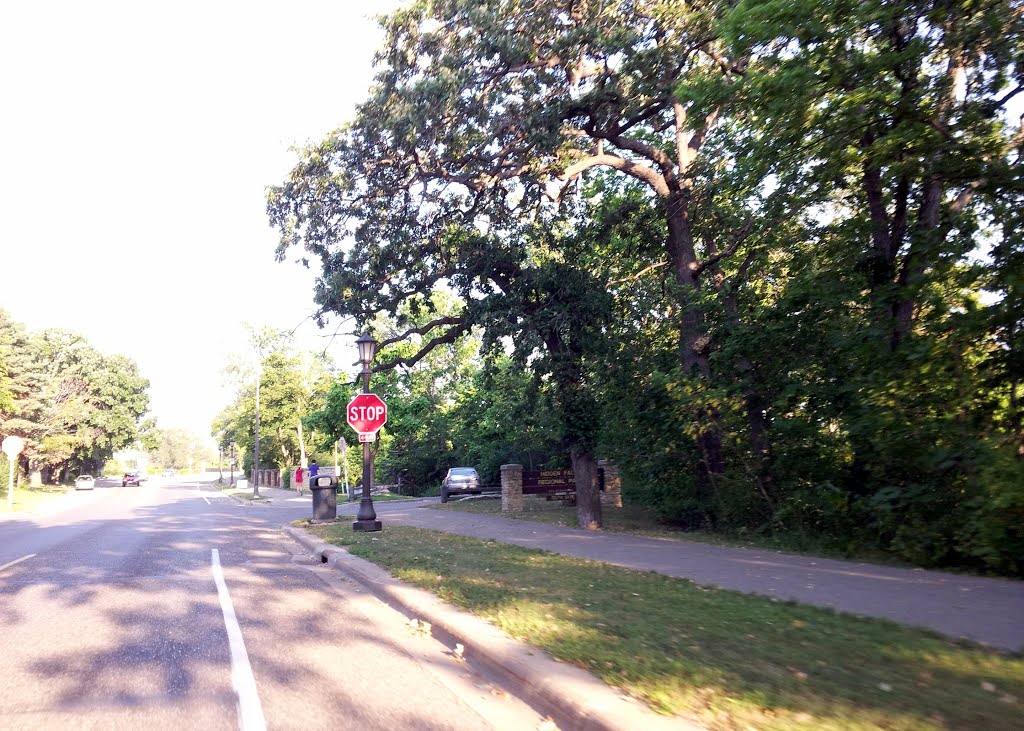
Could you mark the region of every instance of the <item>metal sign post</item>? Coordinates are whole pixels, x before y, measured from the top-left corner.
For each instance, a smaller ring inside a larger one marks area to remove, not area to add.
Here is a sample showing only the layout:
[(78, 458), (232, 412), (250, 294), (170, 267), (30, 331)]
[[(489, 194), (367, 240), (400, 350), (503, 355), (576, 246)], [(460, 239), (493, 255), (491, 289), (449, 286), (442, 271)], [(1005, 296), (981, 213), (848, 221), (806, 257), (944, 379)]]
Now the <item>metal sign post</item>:
[(350, 500), (354, 498), (354, 495), (349, 482), (349, 477), (347, 459), (347, 444), (345, 438), (341, 437), (339, 441), (341, 446), (341, 455), (344, 472), (344, 484), (345, 490)]

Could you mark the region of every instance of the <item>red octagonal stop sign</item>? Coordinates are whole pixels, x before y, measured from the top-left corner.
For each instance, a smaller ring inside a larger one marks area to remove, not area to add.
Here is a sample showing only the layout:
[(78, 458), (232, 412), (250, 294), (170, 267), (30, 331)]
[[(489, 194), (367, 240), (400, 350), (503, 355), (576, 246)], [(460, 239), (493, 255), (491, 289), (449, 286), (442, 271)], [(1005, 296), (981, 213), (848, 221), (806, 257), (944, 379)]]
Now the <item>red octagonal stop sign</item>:
[(387, 407), (385, 402), (375, 394), (359, 394), (350, 401), (346, 410), (348, 424), (356, 431), (361, 434), (368, 434), (375, 433), (387, 422)]

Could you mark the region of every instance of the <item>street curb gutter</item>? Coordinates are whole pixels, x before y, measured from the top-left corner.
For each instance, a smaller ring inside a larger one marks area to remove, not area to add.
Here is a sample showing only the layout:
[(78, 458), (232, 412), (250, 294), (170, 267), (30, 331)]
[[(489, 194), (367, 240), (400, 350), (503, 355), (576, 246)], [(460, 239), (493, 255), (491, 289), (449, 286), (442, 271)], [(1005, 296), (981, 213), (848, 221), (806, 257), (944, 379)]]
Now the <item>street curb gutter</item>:
[(283, 531), (332, 568), (358, 582), (380, 599), (410, 617), (429, 622), (435, 634), (446, 635), (465, 646), (465, 656), (472, 662), (482, 662), (508, 682), (523, 699), (552, 716), (560, 729), (587, 731), (633, 731), (639, 728), (649, 731), (704, 731), (704, 727), (685, 719), (658, 715), (641, 703), (622, 694), (584, 670), (554, 660), (541, 650), (510, 638), (489, 622), (446, 604), (429, 592), (403, 583), (375, 564), (352, 555), (342, 548), (326, 543), (295, 526), (285, 525)]

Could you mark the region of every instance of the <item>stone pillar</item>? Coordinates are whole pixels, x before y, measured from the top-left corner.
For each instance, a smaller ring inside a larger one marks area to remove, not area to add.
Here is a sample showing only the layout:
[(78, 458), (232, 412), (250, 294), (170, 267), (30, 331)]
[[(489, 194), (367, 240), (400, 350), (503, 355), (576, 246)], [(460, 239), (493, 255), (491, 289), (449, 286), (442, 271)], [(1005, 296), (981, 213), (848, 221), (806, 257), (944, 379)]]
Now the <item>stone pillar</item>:
[(522, 512), (524, 508), (522, 486), (522, 480), (523, 466), (518, 464), (501, 465), (502, 512)]
[(273, 471), (272, 474), (273, 482), (272, 486), (276, 488), (281, 487), (281, 468)]
[(621, 487), (618, 466), (607, 460), (598, 460), (598, 467), (604, 470), (604, 483), (605, 487), (604, 491), (600, 493), (600, 499), (603, 507), (611, 507), (622, 508)]

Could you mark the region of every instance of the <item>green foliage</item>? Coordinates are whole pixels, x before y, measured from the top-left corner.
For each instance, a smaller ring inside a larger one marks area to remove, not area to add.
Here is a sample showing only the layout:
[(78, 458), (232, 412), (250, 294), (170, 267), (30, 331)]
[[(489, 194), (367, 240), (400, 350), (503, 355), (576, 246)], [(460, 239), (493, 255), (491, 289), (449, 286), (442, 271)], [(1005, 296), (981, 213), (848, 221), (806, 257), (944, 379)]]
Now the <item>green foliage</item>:
[(236, 358), (226, 367), (225, 372), (235, 384), (236, 399), (215, 418), (211, 432), (224, 451), (234, 441), (239, 463), (246, 472), (251, 468), (254, 455), (257, 384), (258, 380), (260, 403), (259, 414), (260, 464), (263, 469), (272, 466), (285, 468), (304, 463), (310, 455), (310, 444), (321, 444), (322, 434), (307, 433), (303, 419), (315, 409), (331, 385), (330, 365), (326, 358), (297, 350), (290, 333), (264, 328), (249, 328), (257, 363)]
[(152, 446), (148, 449), (152, 461), (161, 467), (182, 470), (192, 467), (198, 468), (201, 463), (206, 462), (211, 464), (216, 461), (217, 455), (212, 453), (206, 442), (201, 436), (180, 428), (170, 428), (166, 429), (154, 429), (148, 436), (147, 440)]
[(0, 356), (6, 378), (0, 382), (10, 396), (7, 407), (0, 406), (0, 433), (22, 435), (28, 445), (23, 455), (26, 469), (42, 471), (44, 480), (60, 482), (71, 474), (100, 472), (114, 452), (134, 443), (139, 435), (139, 423), (148, 408), (147, 382), (133, 361), (121, 355), (105, 355), (95, 350), (79, 335), (59, 330), (29, 333), (0, 309)]
[[(840, 552), (888, 552), (917, 563), (1020, 573), (1020, 465), (1024, 462), (1022, 333), (1024, 329), (1024, 182), (1020, 126), (1007, 107), (1021, 95), (1022, 15), (1016, 1), (931, 3), (746, 0), (735, 3), (472, 3), (432, 0), (397, 11), (383, 21), (387, 39), (377, 83), (354, 121), (305, 151), (286, 181), (269, 192), (268, 213), (281, 234), (279, 258), (295, 248), (321, 261), (316, 304), (378, 334), (384, 343), (374, 383), (392, 407), (379, 447), (380, 473), (422, 491), (435, 486), (447, 465), (473, 464), (492, 482), (502, 462), (565, 464), (580, 454), (612, 456), (623, 469), (627, 499), (642, 502), (674, 525), (822, 545)], [(344, 406), (353, 389), (335, 383), (308, 424), (333, 439), (344, 433)], [(225, 425), (252, 423), (241, 402)]]

